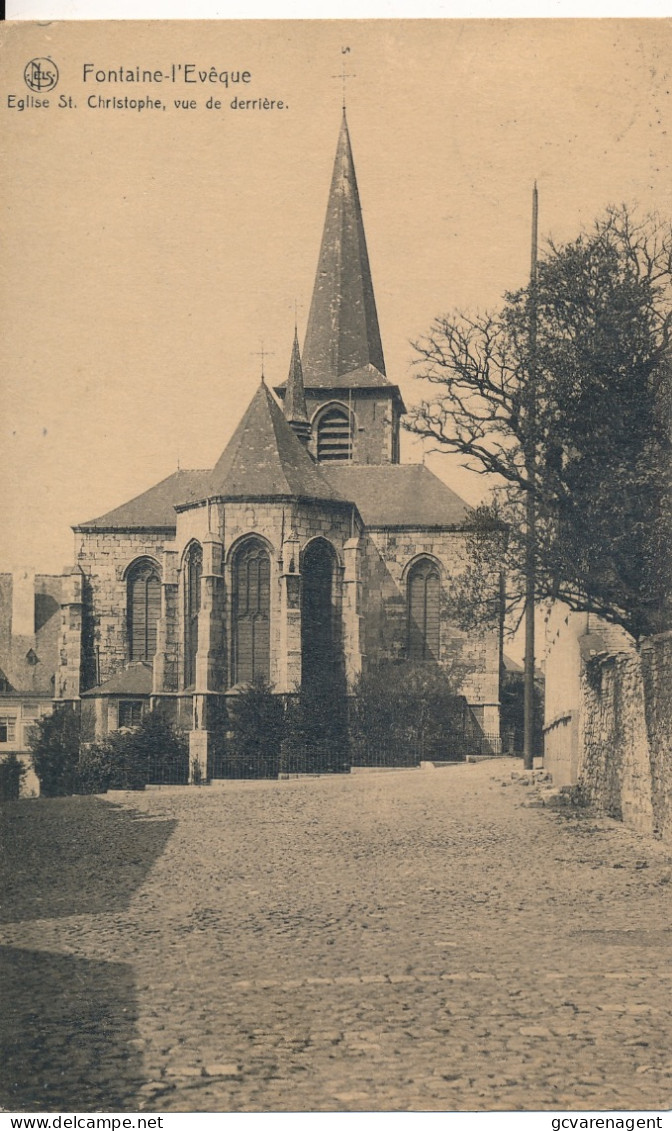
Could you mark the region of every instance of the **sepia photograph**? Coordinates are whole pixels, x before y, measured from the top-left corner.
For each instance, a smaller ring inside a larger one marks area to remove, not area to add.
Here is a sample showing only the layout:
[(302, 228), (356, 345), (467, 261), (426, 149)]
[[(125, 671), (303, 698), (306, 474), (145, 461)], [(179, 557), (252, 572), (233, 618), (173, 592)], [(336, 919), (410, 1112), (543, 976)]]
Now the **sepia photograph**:
[(0, 375), (0, 814), (1, 1112), (133, 1112), (139, 1129), (177, 1113), (543, 1113), (544, 1128), (570, 1127), (551, 1113), (604, 1113), (575, 1127), (662, 1128), (672, 1089), (672, 102), (672, 22), (664, 19), (471, 19), (16, 21), (0, 25), (0, 110), (3, 144)]

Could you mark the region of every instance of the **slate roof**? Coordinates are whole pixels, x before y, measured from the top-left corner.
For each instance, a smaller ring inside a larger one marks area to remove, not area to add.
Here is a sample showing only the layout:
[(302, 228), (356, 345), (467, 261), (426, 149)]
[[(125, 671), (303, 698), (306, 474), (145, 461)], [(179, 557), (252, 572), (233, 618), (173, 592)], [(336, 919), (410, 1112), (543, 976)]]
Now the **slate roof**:
[(152, 664), (140, 661), (130, 663), (104, 683), (82, 693), (82, 697), (121, 696), (150, 696), (152, 689)]
[(350, 385), (345, 376), (370, 366), (369, 382), (382, 386), (388, 386), (358, 189), (347, 123), (344, 110), (337, 148), (303, 352), (303, 374), (306, 387)]
[(343, 501), (318, 464), (298, 439), (263, 380), (252, 401), (212, 472), (209, 488), (210, 496), (230, 499), (243, 498), (293, 497), (335, 501)]
[(73, 528), (76, 532), (102, 530), (123, 530), (146, 529), (174, 530), (176, 525), (175, 505), (198, 501), (206, 496), (210, 470), (185, 470), (177, 471), (140, 495), (105, 514)]
[(461, 527), (467, 523), (472, 510), (455, 492), (422, 464), (395, 464), (373, 465), (339, 464), (322, 464), (325, 474), (336, 491), (343, 497), (355, 503), (367, 527)]

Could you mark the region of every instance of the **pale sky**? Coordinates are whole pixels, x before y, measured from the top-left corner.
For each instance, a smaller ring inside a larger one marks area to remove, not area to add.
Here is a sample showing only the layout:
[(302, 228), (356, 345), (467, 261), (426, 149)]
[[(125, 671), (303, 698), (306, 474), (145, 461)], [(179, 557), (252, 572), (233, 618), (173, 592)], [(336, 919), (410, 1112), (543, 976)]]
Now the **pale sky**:
[[(3, 317), (1, 364), (2, 474), (0, 568), (58, 572), (72, 560), (72, 525), (97, 516), (153, 485), (178, 467), (212, 467), (258, 384), (262, 341), (269, 384), (286, 379), (296, 301), (301, 342), (309, 305), (341, 112), (341, 48), (347, 47), (349, 121), (388, 375), (410, 404), (423, 394), (411, 375), (412, 340), (442, 312), (496, 305), (504, 291), (524, 284), (528, 273), (532, 181), (539, 181), (541, 237), (569, 240), (613, 202), (671, 215), (670, 21), (332, 21), (3, 25), (0, 112), (6, 153), (2, 174), (3, 265), (0, 270)], [(167, 70), (173, 63), (252, 73), (244, 97), (282, 99), (289, 109), (233, 111), (228, 104), (242, 87), (82, 83), (83, 65), (136, 67)], [(23, 79), (24, 64), (36, 56), (53, 58), (60, 72), (50, 108), (9, 108), (30, 93)], [(479, 501), (484, 482), (435, 455), (428, 465), (471, 503)], [(90, 109), (87, 97), (161, 97), (166, 111)], [(421, 451), (405, 436), (401, 458), (418, 461)], [(196, 98), (196, 110), (175, 108), (173, 100)], [(204, 108), (209, 96), (224, 103), (220, 112)], [(77, 108), (55, 106), (60, 95)]]

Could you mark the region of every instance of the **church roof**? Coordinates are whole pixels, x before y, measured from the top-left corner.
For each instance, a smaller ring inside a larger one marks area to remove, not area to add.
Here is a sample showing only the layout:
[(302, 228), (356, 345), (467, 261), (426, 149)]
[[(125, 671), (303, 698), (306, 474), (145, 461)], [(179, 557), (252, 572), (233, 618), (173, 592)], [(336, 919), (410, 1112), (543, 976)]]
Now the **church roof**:
[(99, 530), (122, 530), (145, 529), (174, 530), (176, 523), (175, 506), (200, 500), (206, 496), (210, 470), (178, 470), (142, 494), (99, 517), (73, 527), (76, 532)]
[(152, 688), (152, 664), (141, 661), (136, 661), (130, 663), (112, 676), (109, 680), (82, 693), (82, 697), (95, 697), (120, 695), (135, 696), (147, 696), (151, 694)]
[(325, 476), (321, 468), (298, 439), (263, 380), (247, 410), (212, 472), (208, 493), (212, 497), (236, 498), (273, 497), (291, 497), (343, 501)]
[(404, 527), (416, 529), (426, 527), (463, 527), (467, 522), (472, 510), (455, 492), (422, 464), (393, 464), (373, 465), (335, 464), (322, 465), (331, 484), (341, 496), (355, 503), (366, 526), (375, 528), (384, 527)]
[(387, 380), (357, 183), (347, 123), (344, 112), (338, 143), (303, 353), (303, 374), (306, 387), (355, 387), (357, 371), (367, 370), (367, 384), (393, 388)]

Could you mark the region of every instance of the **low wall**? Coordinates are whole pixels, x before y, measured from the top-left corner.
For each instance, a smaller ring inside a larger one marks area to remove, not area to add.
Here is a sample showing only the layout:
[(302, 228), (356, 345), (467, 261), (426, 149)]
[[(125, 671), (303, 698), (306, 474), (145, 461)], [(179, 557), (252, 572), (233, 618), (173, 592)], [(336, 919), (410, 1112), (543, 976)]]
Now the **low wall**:
[(551, 773), (554, 784), (558, 786), (573, 785), (577, 780), (578, 736), (578, 709), (561, 715), (547, 723), (544, 728), (544, 768)]
[(577, 779), (580, 792), (592, 805), (644, 833), (672, 840), (672, 775), (670, 766), (672, 742), (672, 632), (648, 639), (639, 652), (609, 654), (595, 657), (587, 663), (582, 674), (578, 748), (579, 760)]

